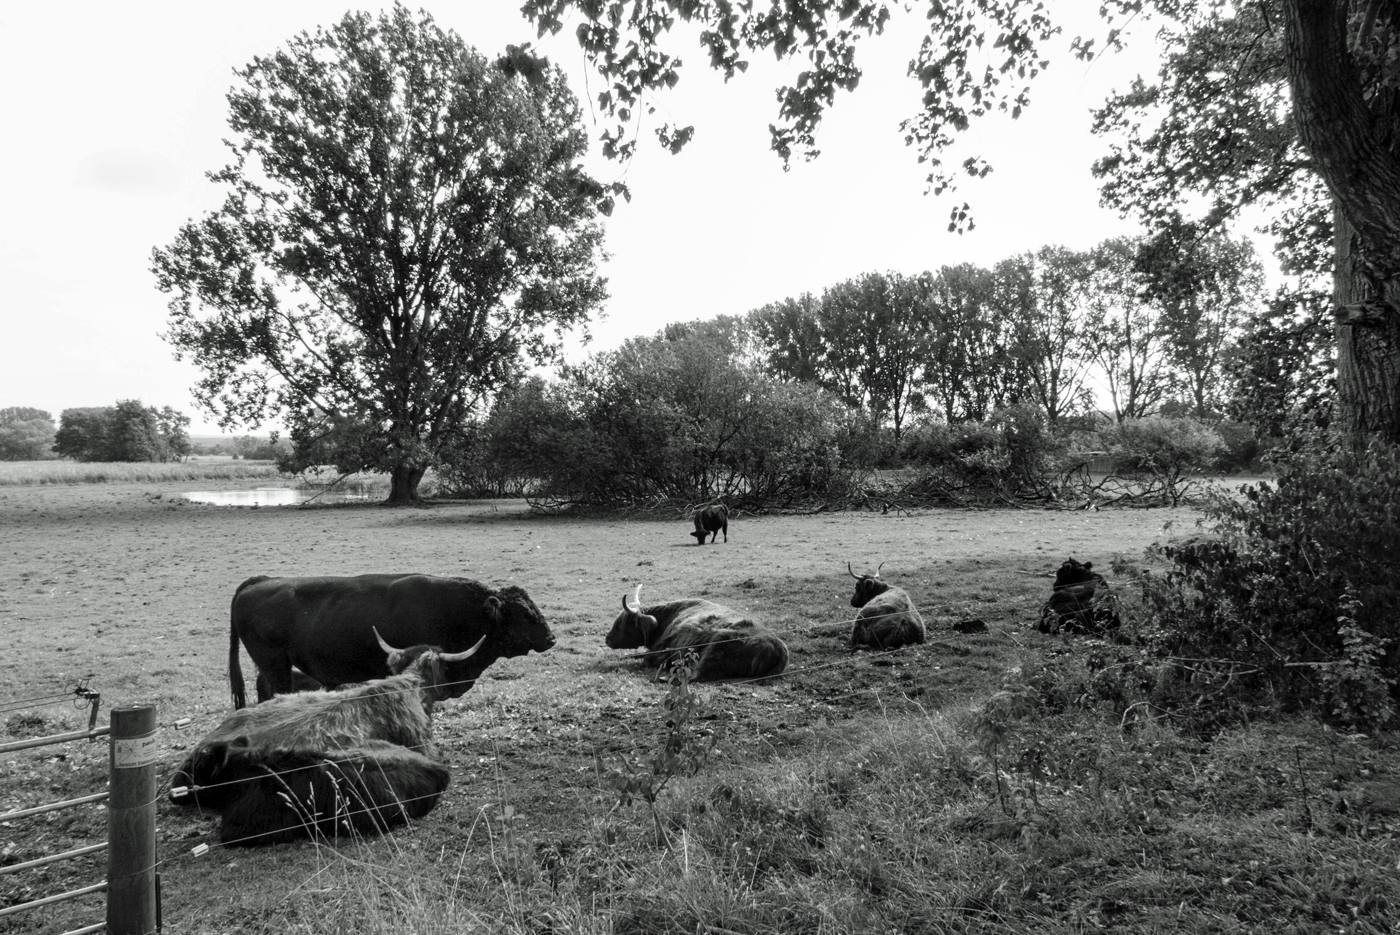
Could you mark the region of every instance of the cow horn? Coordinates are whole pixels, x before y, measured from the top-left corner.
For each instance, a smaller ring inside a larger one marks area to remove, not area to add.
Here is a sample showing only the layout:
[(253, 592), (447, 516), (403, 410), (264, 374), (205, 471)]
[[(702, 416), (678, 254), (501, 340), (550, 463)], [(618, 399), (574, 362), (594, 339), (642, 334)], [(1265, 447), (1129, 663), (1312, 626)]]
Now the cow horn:
[(629, 605), (628, 596), (624, 594), (623, 601), (624, 609), (630, 613), (640, 613), (642, 606), (640, 602), (640, 595), (642, 586), (639, 582), (632, 597), (632, 601), (636, 604), (635, 608)]
[(464, 660), (475, 654), (486, 640), (486, 636), (484, 634), (477, 642), (477, 643), (467, 650), (454, 653), (439, 653), (439, 658), (444, 662), (456, 662)]
[(851, 576), (857, 580), (861, 580), (861, 576), (856, 575), (851, 568), (850, 562), (848, 560), (848, 572)]
[(882, 561), (877, 568), (876, 574), (872, 577), (879, 578), (880, 576), (880, 571), (884, 565)]
[(386, 642), (379, 633), (376, 627), (371, 627), (380, 646), (385, 652), (387, 654), (391, 654), (401, 652), (401, 650), (397, 649)]

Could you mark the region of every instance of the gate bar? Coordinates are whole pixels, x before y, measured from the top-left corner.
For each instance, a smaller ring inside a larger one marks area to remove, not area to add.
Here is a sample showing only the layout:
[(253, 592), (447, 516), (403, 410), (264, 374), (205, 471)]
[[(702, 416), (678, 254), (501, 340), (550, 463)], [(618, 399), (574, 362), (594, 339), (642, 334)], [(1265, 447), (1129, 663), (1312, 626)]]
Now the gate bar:
[(104, 931), (106, 927), (106, 922), (101, 922), (81, 928), (62, 933), (62, 935), (92, 935)]
[(0, 867), (0, 875), (9, 874), (59, 861), (105, 850), (108, 846), (106, 842), (100, 843), (16, 864)]
[(0, 754), (23, 749), (84, 739), (92, 740), (110, 734), (110, 726), (105, 726), (89, 730), (79, 731), (45, 737), (5, 743), (0, 745)]
[(87, 796), (48, 804), (31, 808), (0, 814), (0, 821), (29, 817), (33, 815), (89, 803), (103, 801), (109, 798), (109, 792), (103, 792)]
[(0, 917), (90, 894), (107, 890), (107, 885), (105, 881), (84, 888), (7, 907), (0, 909)]

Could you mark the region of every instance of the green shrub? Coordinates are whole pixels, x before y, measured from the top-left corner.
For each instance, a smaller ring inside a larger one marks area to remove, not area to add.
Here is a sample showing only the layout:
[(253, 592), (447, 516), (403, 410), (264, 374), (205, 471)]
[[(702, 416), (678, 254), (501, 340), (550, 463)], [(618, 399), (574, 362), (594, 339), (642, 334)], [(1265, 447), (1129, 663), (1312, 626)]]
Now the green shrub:
[(697, 324), (670, 327), (660, 336), (630, 339), (624, 346), (565, 369), (556, 383), (535, 379), (499, 399), (490, 416), (467, 442), (449, 454), (443, 473), (449, 488), (467, 493), (514, 483), (521, 491), (568, 504), (607, 505), (653, 504), (661, 501), (706, 502), (720, 498), (732, 507), (755, 509), (795, 502), (819, 501), (841, 497), (875, 456), (869, 420), (817, 386), (773, 380), (746, 362), (734, 346), (735, 336)]
[(902, 454), (906, 463), (924, 473), (924, 486), (930, 490), (938, 488), (973, 497), (1009, 498), (1042, 489), (1057, 469), (1057, 459), (1065, 446), (1046, 429), (1043, 412), (1031, 404), (1016, 404), (998, 410), (984, 422), (949, 423), (927, 422), (918, 425), (905, 435)]
[(1185, 700), (1285, 708), (1314, 707), (1339, 722), (1366, 727), (1382, 726), (1395, 717), (1395, 683), (1400, 667), (1400, 449), (1377, 446), (1362, 452), (1310, 450), (1281, 465), (1276, 484), (1243, 487), (1244, 499), (1216, 496), (1209, 511), (1214, 521), (1213, 534), (1155, 548), (1170, 567), (1164, 574), (1143, 576), (1149, 642), (1159, 663), (1158, 692), (1165, 704), (1177, 707)]
[(1213, 469), (1219, 456), (1225, 451), (1225, 444), (1216, 430), (1190, 417), (1150, 416), (1136, 419), (1125, 419), (1098, 432), (1099, 445), (1115, 457), (1115, 474), (1146, 481), (1152, 491), (1158, 493), (1173, 506), (1177, 506), (1196, 485), (1198, 476)]

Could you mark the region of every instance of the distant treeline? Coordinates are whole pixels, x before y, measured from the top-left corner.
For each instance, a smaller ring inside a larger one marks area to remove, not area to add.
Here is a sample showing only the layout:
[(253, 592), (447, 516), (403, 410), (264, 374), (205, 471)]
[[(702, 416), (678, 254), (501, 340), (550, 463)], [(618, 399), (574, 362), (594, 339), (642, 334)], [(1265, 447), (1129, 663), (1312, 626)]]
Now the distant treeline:
[(275, 461), (290, 455), (291, 443), (274, 437), (241, 436), (213, 445), (193, 444), (188, 433), (189, 417), (169, 407), (147, 407), (139, 400), (123, 400), (110, 407), (82, 407), (63, 410), (57, 426), (48, 411), (26, 407), (0, 408), (0, 461), (34, 461), (66, 458), (81, 462), (105, 463), (128, 462), (173, 462), (192, 456), (226, 456), (246, 460)]
[[(840, 499), (859, 486), (862, 471), (902, 467), (927, 473), (925, 488), (953, 498), (965, 490), (1001, 497), (1053, 497), (1073, 450), (1110, 452), (1117, 468), (1157, 477), (1174, 501), (1184, 472), (1245, 466), (1259, 453), (1257, 434), (1238, 419), (1258, 415), (1257, 360), (1241, 339), (1266, 312), (1260, 268), (1247, 241), (1204, 239), (1189, 252), (1151, 240), (1113, 239), (1085, 252), (1053, 247), (1007, 259), (987, 269), (969, 263), (914, 275), (877, 271), (738, 315), (674, 325), (562, 369), (556, 380), (532, 379), (499, 397), (487, 417), (466, 427), (461, 442), (444, 453), (445, 488), (500, 494), (516, 491), (590, 503), (723, 498), (759, 505), (793, 500)], [(1270, 396), (1276, 407), (1296, 404), (1297, 392)], [(1273, 411), (1265, 422), (1282, 425), (1288, 414)]]

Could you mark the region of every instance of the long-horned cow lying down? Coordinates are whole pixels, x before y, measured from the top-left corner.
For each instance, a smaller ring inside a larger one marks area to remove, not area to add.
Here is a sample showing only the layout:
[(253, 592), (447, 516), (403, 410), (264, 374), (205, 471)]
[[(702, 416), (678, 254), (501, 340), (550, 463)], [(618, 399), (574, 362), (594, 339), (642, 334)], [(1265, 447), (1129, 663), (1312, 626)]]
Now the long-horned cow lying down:
[(741, 615), (730, 608), (703, 599), (689, 599), (642, 607), (640, 603), (641, 585), (637, 585), (630, 604), (627, 594), (623, 596), (623, 609), (606, 638), (606, 645), (611, 649), (646, 648), (645, 659), (651, 664), (665, 667), (689, 650), (694, 650), (699, 656), (698, 680), (765, 677), (778, 675), (785, 669), (788, 657), (787, 647), (774, 631)]
[(880, 578), (881, 563), (874, 575), (856, 575), (848, 562), (848, 572), (857, 582), (850, 605), (858, 609), (852, 632), (851, 643), (853, 649), (867, 646), (879, 649), (892, 649), (911, 644), (923, 644), (927, 637), (927, 628), (921, 615), (904, 589), (891, 585)]
[(256, 748), (244, 737), (202, 745), (177, 778), (194, 786), (188, 801), (221, 812), (220, 841), (230, 846), (254, 846), (281, 843), (315, 835), (331, 839), (380, 833), (426, 815), (434, 807), (449, 784), (449, 771), (443, 764), (401, 746), (373, 739), (345, 749), (325, 750), (306, 747)]
[(393, 675), (340, 691), (316, 691), (279, 696), (257, 705), (232, 711), (191, 753), (174, 775), (170, 797), (175, 804), (205, 804), (199, 786), (222, 782), (218, 774), (221, 758), (209, 752), (231, 746), (247, 748), (235, 765), (246, 770), (248, 761), (271, 750), (346, 751), (374, 742), (384, 742), (433, 756), (430, 715), (434, 704), (452, 696), (447, 681), (451, 664), (461, 662), (478, 650), (482, 644), (460, 653), (441, 653), (431, 647), (417, 646), (402, 650), (390, 646), (375, 632)]
[(719, 504), (706, 507), (697, 511), (694, 517), (695, 530), (690, 534), (697, 539), (697, 545), (704, 545), (707, 537), (713, 543), (721, 531), (727, 544), (727, 531), (728, 509), (725, 505)]
[(246, 705), (244, 681), (239, 656), (240, 639), (258, 669), (258, 701), (293, 691), (293, 667), (327, 688), (389, 676), (384, 654), (377, 648), (374, 628), (396, 646), (435, 645), (451, 655), (485, 639), (480, 651), (469, 660), (448, 664), (449, 698), (464, 694), (496, 659), (547, 651), (556, 641), (542, 615), (523, 589), (511, 586), (495, 590), (471, 579), (413, 574), (370, 574), (351, 577), (252, 577), (238, 586), (231, 604), (229, 679), (235, 709)]
[(1037, 629), (1048, 633), (1062, 631), (1085, 633), (1100, 633), (1116, 629), (1121, 623), (1105, 577), (1093, 570), (1093, 562), (1080, 562), (1070, 556), (1057, 570), (1051, 596), (1042, 607)]

